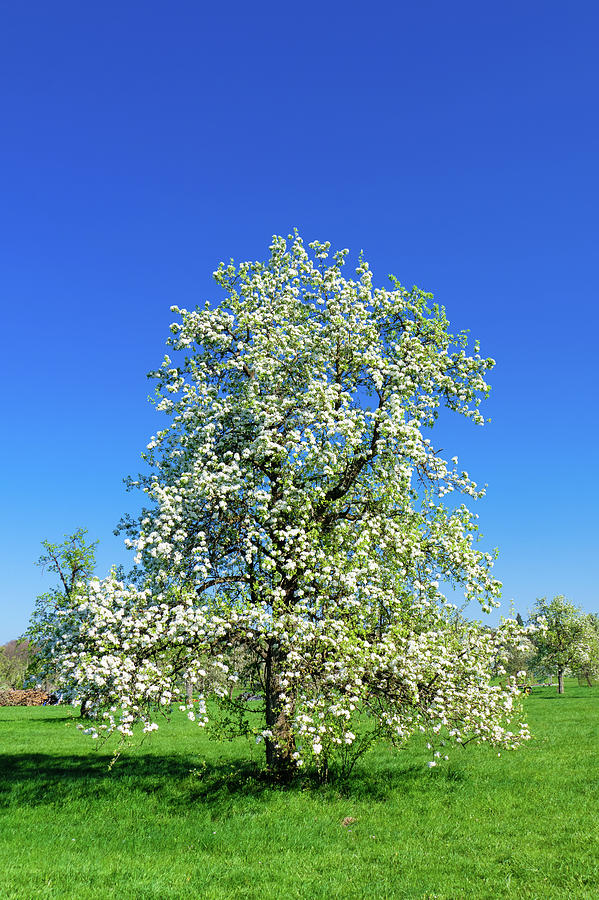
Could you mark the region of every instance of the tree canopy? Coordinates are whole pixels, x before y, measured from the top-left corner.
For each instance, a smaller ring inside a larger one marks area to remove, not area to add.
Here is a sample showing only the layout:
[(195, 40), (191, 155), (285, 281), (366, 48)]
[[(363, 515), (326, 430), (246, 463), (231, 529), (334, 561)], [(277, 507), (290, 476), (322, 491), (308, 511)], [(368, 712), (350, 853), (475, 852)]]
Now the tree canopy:
[[(348, 768), (363, 750), (380, 737), (400, 745), (417, 729), (461, 743), (479, 739), (510, 748), (528, 735), (525, 724), (510, 725), (518, 691), (513, 678), (492, 686), (489, 673), (496, 651), (495, 638), (463, 620), (441, 592), (444, 580), (460, 587), (466, 601), (478, 600), (486, 611), (498, 602), (501, 587), (492, 574), (493, 553), (477, 548), (477, 518), (459, 496), (472, 500), (484, 494), (454, 458), (446, 460), (429, 436), (442, 406), (481, 425), (480, 401), (489, 391), (486, 377), (494, 362), (469, 349), (466, 334), (451, 335), (444, 311), (419, 289), (406, 290), (393, 276), (389, 288), (375, 287), (368, 263), (360, 257), (353, 279), (344, 277), (345, 249), (331, 255), (329, 243), (304, 244), (298, 234), (274, 238), (267, 261), (222, 264), (213, 276), (226, 297), (221, 303), (189, 311), (172, 307), (179, 318), (171, 327), (170, 352), (157, 372), (156, 406), (169, 422), (150, 442), (145, 455), (151, 473), (136, 480), (148, 499), (139, 521), (128, 521), (129, 537), (139, 571), (134, 584), (115, 578), (91, 581), (86, 597), (55, 642), (54, 652), (73, 691), (83, 685), (99, 718), (93, 733), (129, 732), (138, 719), (148, 731), (156, 727), (156, 712), (184, 699), (183, 682), (195, 683), (199, 702), (186, 704), (189, 718), (205, 725), (209, 714), (202, 691), (209, 665), (221, 673), (215, 689), (227, 722), (265, 742), (267, 764), (279, 776), (297, 766), (314, 765), (324, 772), (334, 760)], [(120, 713), (105, 707), (117, 702)]]

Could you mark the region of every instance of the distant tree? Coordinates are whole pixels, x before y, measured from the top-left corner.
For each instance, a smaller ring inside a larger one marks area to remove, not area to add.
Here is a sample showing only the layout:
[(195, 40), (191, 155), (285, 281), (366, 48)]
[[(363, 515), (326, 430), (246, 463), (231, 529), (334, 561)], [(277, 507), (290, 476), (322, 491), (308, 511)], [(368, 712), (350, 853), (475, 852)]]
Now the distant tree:
[(599, 617), (595, 614), (587, 614), (584, 618), (584, 633), (578, 657), (574, 662), (572, 667), (574, 672), (581, 681), (586, 681), (587, 685), (591, 686), (593, 682), (599, 675)]
[(590, 634), (586, 617), (579, 608), (570, 602), (561, 594), (550, 600), (543, 598), (537, 599), (530, 621), (531, 624), (538, 627), (535, 637), (536, 654), (533, 665), (538, 668), (556, 671), (558, 682), (557, 689), (560, 694), (564, 692), (564, 675), (567, 670), (576, 668), (583, 658), (586, 650), (589, 646)]
[[(44, 571), (57, 576), (57, 583), (47, 591), (37, 597), (35, 606), (26, 635), (35, 649), (31, 665), (31, 674), (48, 687), (55, 682), (55, 661), (52, 650), (56, 636), (71, 622), (95, 567), (95, 550), (98, 542), (88, 542), (86, 529), (81, 528), (66, 536), (62, 543), (42, 542), (43, 552), (36, 564)], [(83, 704), (82, 712), (86, 712)]]
[(15, 689), (22, 688), (26, 675), (30, 659), (31, 649), (28, 640), (13, 640), (0, 647), (0, 687)]
[(532, 639), (534, 628), (529, 629), (525, 626), (521, 615), (515, 612), (513, 600), (510, 604), (509, 619), (518, 626), (511, 631), (503, 629), (491, 628), (495, 638), (497, 649), (494, 667), (494, 676), (500, 676), (507, 675), (515, 677), (521, 682), (524, 675), (530, 672), (533, 659), (535, 655), (535, 649)]
[(530, 673), (535, 655), (535, 647), (530, 634), (523, 633), (519, 633), (512, 640), (508, 640), (502, 649), (503, 653), (500, 665), (506, 674), (517, 677), (520, 681), (525, 673)]

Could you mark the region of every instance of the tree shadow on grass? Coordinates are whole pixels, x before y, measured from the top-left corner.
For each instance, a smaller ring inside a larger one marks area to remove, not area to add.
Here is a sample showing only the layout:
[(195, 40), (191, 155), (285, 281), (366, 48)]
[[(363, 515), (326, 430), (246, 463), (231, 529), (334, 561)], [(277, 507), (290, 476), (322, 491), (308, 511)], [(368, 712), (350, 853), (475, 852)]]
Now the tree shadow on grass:
[[(42, 754), (0, 754), (0, 808), (50, 806), (61, 807), (68, 804), (118, 800), (135, 794), (147, 797), (174, 811), (198, 804), (210, 809), (214, 816), (225, 815), (235, 800), (252, 797), (268, 804), (282, 792), (309, 793), (324, 802), (342, 797), (383, 802), (398, 791), (405, 794), (420, 790), (432, 781), (423, 766), (410, 764), (357, 768), (350, 778), (322, 784), (309, 773), (287, 784), (272, 784), (266, 771), (255, 762), (240, 758), (206, 762), (197, 756), (172, 754), (164, 756), (153, 754), (122, 755), (111, 768), (112, 755), (97, 752), (78, 756)], [(461, 774), (449, 769), (445, 774), (434, 773), (450, 783), (463, 780)]]
[(198, 764), (198, 758), (181, 755), (158, 756), (154, 754), (129, 756), (123, 755), (115, 761), (114, 755), (96, 752), (83, 755), (60, 755), (36, 753), (0, 754), (0, 806), (7, 806), (16, 801), (21, 805), (61, 804), (86, 797), (108, 796), (124, 790), (134, 790), (152, 795), (168, 786), (181, 785)]

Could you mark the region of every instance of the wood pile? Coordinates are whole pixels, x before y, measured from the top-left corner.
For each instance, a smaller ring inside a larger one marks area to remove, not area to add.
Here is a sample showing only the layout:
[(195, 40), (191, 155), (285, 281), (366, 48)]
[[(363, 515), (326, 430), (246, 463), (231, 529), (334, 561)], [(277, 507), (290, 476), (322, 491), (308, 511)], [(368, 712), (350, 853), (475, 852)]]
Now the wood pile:
[(40, 689), (30, 689), (28, 690), (0, 690), (0, 706), (35, 706), (42, 705), (50, 700), (50, 696), (47, 692)]

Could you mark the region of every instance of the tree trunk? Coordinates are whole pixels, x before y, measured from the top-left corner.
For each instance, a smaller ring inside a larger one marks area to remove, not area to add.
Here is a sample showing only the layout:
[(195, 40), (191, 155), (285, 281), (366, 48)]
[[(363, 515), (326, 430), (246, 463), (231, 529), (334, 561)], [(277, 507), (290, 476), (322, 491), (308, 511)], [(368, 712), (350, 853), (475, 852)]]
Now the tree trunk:
[(187, 679), (185, 681), (185, 688), (186, 700), (187, 704), (191, 704), (193, 701), (193, 686), (191, 680)]
[(272, 644), (268, 647), (265, 669), (265, 686), (266, 726), (272, 733), (272, 738), (265, 737), (266, 762), (273, 779), (277, 781), (286, 781), (290, 780), (295, 767), (292, 755), (295, 750), (295, 739), (292, 731), (289, 711), (282, 708), (280, 697), (281, 690), (278, 676), (276, 672), (276, 659)]
[(558, 668), (558, 693), (563, 695), (564, 691), (564, 679), (563, 681), (564, 670), (560, 668)]

